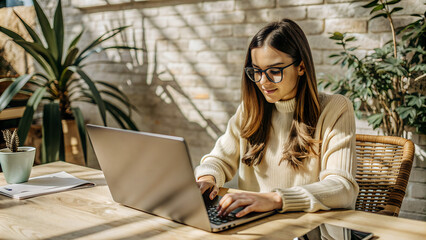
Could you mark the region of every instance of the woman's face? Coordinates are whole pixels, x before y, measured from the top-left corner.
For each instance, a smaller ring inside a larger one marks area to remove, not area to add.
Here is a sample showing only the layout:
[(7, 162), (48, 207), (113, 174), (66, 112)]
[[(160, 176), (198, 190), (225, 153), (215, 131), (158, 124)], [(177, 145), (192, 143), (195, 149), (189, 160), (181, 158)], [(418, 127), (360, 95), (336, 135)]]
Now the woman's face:
[[(257, 86), (269, 103), (274, 103), (281, 100), (288, 100), (294, 98), (296, 95), (297, 89), (298, 77), (303, 75), (305, 70), (303, 62), (298, 66), (292, 65), (284, 69), (282, 81), (278, 83), (274, 83), (268, 80), (264, 73), (263, 73), (260, 81), (256, 83)], [(294, 60), (289, 55), (274, 48), (266, 44), (264, 46), (252, 49), (251, 54), (253, 68), (264, 70), (271, 67), (283, 67), (291, 64)]]

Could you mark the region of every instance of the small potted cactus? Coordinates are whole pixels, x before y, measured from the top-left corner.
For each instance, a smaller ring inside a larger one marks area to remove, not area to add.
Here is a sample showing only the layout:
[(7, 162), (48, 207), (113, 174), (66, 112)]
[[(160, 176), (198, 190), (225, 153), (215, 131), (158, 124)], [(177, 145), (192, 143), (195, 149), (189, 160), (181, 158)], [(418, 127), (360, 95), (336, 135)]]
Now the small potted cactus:
[(19, 147), (19, 139), (16, 128), (12, 133), (10, 130), (2, 130), (3, 136), (6, 143), (6, 148), (0, 150), (0, 163), (7, 183), (12, 184), (16, 183), (20, 183), (28, 181), (34, 161), (35, 156), (36, 148), (32, 147)]

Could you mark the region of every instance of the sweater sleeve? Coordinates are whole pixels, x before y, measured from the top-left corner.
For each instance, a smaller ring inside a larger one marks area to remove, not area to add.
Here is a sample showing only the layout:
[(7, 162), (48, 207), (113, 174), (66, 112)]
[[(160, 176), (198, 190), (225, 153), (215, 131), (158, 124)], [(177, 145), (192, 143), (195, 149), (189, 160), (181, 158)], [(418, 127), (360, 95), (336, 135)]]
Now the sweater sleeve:
[(199, 166), (195, 170), (195, 175), (196, 179), (205, 175), (211, 175), (215, 177), (216, 182), (219, 187), (223, 186), (225, 182), (230, 181), (236, 173), (239, 164), (240, 148), (240, 123), (242, 110), (240, 105), (235, 113), (229, 121), (225, 133), (217, 140), (213, 150), (202, 158)]
[(319, 120), (317, 127), (317, 131), (320, 135), (322, 140), (321, 149), (321, 168), (318, 182), (301, 186), (297, 186), (285, 189), (276, 189), (272, 190), (281, 194), (283, 202), (283, 207), (280, 212), (291, 211), (299, 211), (314, 212), (320, 210), (328, 210), (332, 208), (353, 208), (359, 190), (358, 185), (354, 177), (356, 169), (355, 135), (355, 121), (352, 103), (346, 98), (342, 96), (334, 95), (332, 99), (324, 108)]

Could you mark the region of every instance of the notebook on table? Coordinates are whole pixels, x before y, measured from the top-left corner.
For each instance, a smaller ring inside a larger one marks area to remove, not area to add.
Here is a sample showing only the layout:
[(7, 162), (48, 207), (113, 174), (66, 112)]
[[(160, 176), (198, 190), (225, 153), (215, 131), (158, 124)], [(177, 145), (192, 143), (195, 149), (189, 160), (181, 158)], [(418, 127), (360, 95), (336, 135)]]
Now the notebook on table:
[(237, 209), (228, 216), (223, 218), (218, 217), (215, 211), (219, 199), (217, 198), (212, 201), (202, 195), (196, 183), (187, 146), (183, 138), (150, 133), (118, 129), (88, 124), (87, 127), (88, 135), (114, 201), (123, 205), (194, 227), (213, 232), (217, 232), (255, 220), (275, 213), (275, 211), (260, 213), (253, 213), (241, 218), (235, 217), (235, 213), (242, 209)]
[(65, 191), (95, 186), (95, 184), (91, 182), (84, 180), (78, 178), (64, 171), (30, 178), (27, 182), (23, 183), (0, 186), (0, 194), (8, 197), (21, 200), (42, 195)]

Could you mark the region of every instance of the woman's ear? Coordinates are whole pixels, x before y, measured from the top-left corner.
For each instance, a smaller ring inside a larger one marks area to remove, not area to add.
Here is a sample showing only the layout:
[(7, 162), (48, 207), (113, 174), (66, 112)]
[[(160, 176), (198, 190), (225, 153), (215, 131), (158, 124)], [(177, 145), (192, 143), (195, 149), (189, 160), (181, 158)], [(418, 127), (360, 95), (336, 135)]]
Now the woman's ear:
[(302, 60), (301, 62), (297, 68), (298, 72), (299, 77), (300, 76), (303, 76), (305, 72), (306, 69), (305, 68), (304, 62)]

